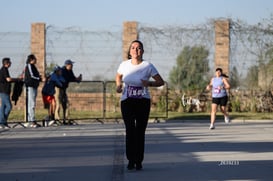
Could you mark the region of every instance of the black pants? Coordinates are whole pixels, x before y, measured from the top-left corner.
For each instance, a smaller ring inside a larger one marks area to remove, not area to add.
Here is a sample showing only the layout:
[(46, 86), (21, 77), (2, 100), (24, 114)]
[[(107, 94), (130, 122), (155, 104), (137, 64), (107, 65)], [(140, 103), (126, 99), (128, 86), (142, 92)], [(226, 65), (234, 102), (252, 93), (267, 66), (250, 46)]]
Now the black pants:
[(135, 99), (129, 98), (121, 102), (121, 110), (126, 129), (126, 155), (128, 160), (135, 163), (140, 163), (143, 161), (144, 157), (145, 137), (145, 133), (147, 126), (149, 117), (150, 109), (150, 99)]
[(68, 105), (67, 106), (68, 102), (68, 99), (66, 91), (66, 88), (61, 88), (59, 94), (59, 99), (62, 106), (63, 114), (63, 118), (64, 122), (66, 120), (68, 115), (67, 111)]

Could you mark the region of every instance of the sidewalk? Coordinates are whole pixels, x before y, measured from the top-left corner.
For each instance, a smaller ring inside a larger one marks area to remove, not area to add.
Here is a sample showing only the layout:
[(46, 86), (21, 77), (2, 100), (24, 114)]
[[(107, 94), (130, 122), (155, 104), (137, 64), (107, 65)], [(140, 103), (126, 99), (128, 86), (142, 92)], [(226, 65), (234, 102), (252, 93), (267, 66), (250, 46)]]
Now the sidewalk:
[(142, 171), (127, 171), (126, 167), (127, 163), (124, 153), (124, 128), (123, 124), (82, 124), (75, 126), (43, 127), (39, 128), (16, 128), (8, 130), (0, 130), (0, 178), (4, 181), (81, 181), (158, 181), (225, 180), (273, 180), (273, 125), (271, 122), (259, 123), (234, 123), (228, 124), (220, 123), (216, 123), (216, 130), (208, 130), (208, 124), (202, 123), (188, 123), (167, 122), (165, 123), (150, 123), (147, 130), (146, 139), (145, 157)]

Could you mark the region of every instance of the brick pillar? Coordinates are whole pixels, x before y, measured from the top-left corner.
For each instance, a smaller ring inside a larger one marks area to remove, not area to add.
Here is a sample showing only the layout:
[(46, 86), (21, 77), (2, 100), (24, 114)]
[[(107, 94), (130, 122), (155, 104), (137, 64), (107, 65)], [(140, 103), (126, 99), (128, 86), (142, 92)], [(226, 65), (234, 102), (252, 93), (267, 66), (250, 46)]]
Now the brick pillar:
[(130, 21), (128, 22), (124, 22), (123, 25), (123, 39), (122, 37), (123, 44), (123, 48), (122, 46), (123, 52), (123, 60), (127, 60), (128, 58), (127, 59), (128, 54), (128, 50), (131, 42), (134, 40), (138, 39), (138, 31), (137, 26), (138, 28), (138, 23), (134, 21)]
[(215, 30), (215, 55), (214, 59), (215, 63), (215, 67), (214, 71), (217, 67), (219, 67), (223, 69), (223, 73), (229, 74), (229, 67), (230, 49), (230, 24), (229, 20), (218, 20), (214, 22)]
[[(45, 76), (46, 64), (45, 60), (46, 48), (46, 43), (45, 23), (34, 23), (32, 24), (31, 25), (31, 53), (35, 55), (37, 59), (37, 61), (36, 66), (39, 72), (42, 76)], [(38, 92), (36, 102), (36, 109), (40, 109), (43, 108), (43, 103), (41, 94), (42, 84), (41, 82), (40, 85), (38, 88)], [(24, 110), (25, 116), (25, 121), (26, 119), (26, 109)]]
[(44, 76), (45, 74), (46, 64), (45, 59), (46, 43), (45, 25), (46, 27), (45, 23), (33, 23), (31, 26), (31, 52), (35, 55), (37, 59), (37, 63), (36, 65), (41, 75)]

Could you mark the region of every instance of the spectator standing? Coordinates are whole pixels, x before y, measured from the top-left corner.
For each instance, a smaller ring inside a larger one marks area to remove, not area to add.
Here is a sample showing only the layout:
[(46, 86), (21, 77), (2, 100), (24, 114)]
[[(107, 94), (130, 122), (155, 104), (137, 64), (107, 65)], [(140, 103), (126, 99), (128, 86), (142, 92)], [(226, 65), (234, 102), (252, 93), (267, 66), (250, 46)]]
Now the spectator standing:
[(74, 62), (69, 59), (64, 62), (64, 65), (61, 70), (62, 77), (63, 77), (65, 82), (64, 82), (62, 87), (61, 88), (57, 88), (56, 92), (56, 96), (57, 98), (56, 102), (55, 119), (60, 120), (60, 105), (62, 106), (63, 116), (63, 124), (66, 125), (71, 125), (72, 123), (68, 120), (69, 112), (69, 101), (67, 95), (67, 89), (69, 85), (70, 82), (81, 82), (82, 80), (82, 74), (80, 74), (77, 78), (74, 74), (73, 69), (73, 64), (76, 62)]
[(11, 92), (11, 82), (19, 81), (23, 79), (15, 78), (11, 78), (8, 70), (11, 65), (11, 61), (10, 58), (6, 57), (2, 59), (2, 66), (0, 70), (0, 96), (1, 100), (0, 105), (0, 128), (4, 129), (9, 128), (8, 123), (8, 118), (11, 111), (12, 107), (10, 96)]
[[(138, 170), (142, 170), (142, 164), (144, 157), (145, 136), (145, 132), (147, 127), (150, 111), (151, 102), (148, 87), (158, 87), (164, 85), (164, 81), (153, 64), (143, 59), (144, 48), (142, 42), (138, 40), (134, 40), (129, 47), (128, 60), (122, 62), (119, 66), (116, 76), (116, 90), (118, 93), (122, 93), (121, 100), (121, 110), (123, 119), (125, 124), (126, 134), (126, 154), (128, 161), (127, 169), (130, 170), (134, 169)], [(154, 81), (149, 81), (150, 77), (154, 79)]]
[(38, 127), (41, 125), (37, 124), (35, 117), (36, 99), (37, 95), (37, 91), (40, 81), (42, 81), (41, 75), (36, 67), (37, 60), (34, 54), (30, 54), (27, 58), (26, 66), (25, 70), (25, 74), (24, 78), (27, 95), (27, 120), (28, 122), (27, 127)]
[(46, 120), (44, 121), (53, 121), (53, 123), (55, 122), (54, 113), (55, 115), (56, 104), (56, 100), (54, 95), (55, 93), (55, 87), (61, 88), (63, 85), (65, 81), (61, 74), (61, 67), (57, 66), (55, 66), (53, 72), (47, 77), (44, 85), (42, 89), (43, 103), (44, 101), (45, 108), (49, 109), (48, 110), (48, 115)]

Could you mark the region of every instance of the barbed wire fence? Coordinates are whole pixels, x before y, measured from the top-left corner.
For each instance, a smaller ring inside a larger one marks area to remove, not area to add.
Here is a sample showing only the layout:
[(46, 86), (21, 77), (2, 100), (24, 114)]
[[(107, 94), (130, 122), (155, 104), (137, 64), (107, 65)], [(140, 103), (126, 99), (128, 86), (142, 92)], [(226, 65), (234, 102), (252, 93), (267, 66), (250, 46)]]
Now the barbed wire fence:
[[(114, 32), (110, 30), (101, 31), (83, 30), (79, 27), (69, 27), (65, 28), (48, 25), (46, 32), (46, 60), (47, 64), (55, 64), (62, 65), (66, 59), (71, 59), (77, 61), (74, 67), (75, 71), (85, 73), (85, 80), (104, 79), (112, 79), (117, 67), (122, 60), (122, 29), (118, 30)], [(203, 24), (179, 26), (171, 25), (169, 26), (155, 27), (139, 23), (139, 37), (143, 42), (145, 46), (145, 51), (144, 58), (156, 64), (163, 76), (167, 81), (170, 70), (176, 63), (176, 58), (185, 46), (205, 46), (210, 52), (209, 59), (211, 68), (213, 66), (214, 52), (214, 19)], [(273, 40), (271, 32), (265, 27), (261, 28), (256, 26), (251, 26), (239, 21), (231, 21), (231, 43), (230, 70), (241, 65), (245, 75), (249, 67), (257, 64), (261, 59), (261, 55), (264, 55), (267, 48), (272, 45)], [(12, 72), (18, 72), (25, 63), (26, 56), (30, 53), (30, 33), (18, 32), (0, 32), (0, 57), (11, 57), (13, 60)]]
[(74, 69), (74, 73), (83, 73), (83, 80), (112, 80), (115, 74), (115, 69), (116, 67), (122, 59), (121, 49), (122, 45), (122, 31), (115, 32), (107, 31), (102, 31), (98, 32), (94, 31), (83, 31), (77, 27), (71, 27), (63, 29), (58, 27), (48, 26), (47, 29), (47, 46), (46, 44), (47, 51), (46, 58), (47, 64), (59, 64), (61, 67), (66, 59), (70, 59), (76, 62)]
[[(72, 26), (66, 28), (48, 25), (46, 29), (46, 59), (47, 65), (54, 64), (62, 66), (66, 59), (70, 59), (76, 62), (74, 69), (76, 75), (83, 73), (83, 80), (114, 80), (117, 68), (122, 60), (122, 26), (114, 31), (108, 30), (95, 31), (89, 30), (83, 30), (79, 27)], [(165, 80), (168, 81), (170, 72), (175, 65), (177, 57), (184, 47), (203, 46), (209, 50), (209, 65), (208, 70), (212, 70), (214, 65), (214, 25), (215, 19), (211, 19), (204, 23), (195, 25), (177, 25), (159, 26), (155, 27), (140, 23), (138, 28), (139, 38), (144, 44), (145, 48), (144, 58), (152, 62), (157, 68)], [(256, 25), (249, 25), (239, 20), (230, 20), (230, 62), (229, 69), (237, 68), (239, 72), (239, 77), (245, 77), (252, 66), (257, 66), (261, 62), (266, 63), (270, 60), (266, 56), (267, 51), (273, 47), (273, 31), (272, 27), (273, 21), (271, 16), (269, 19), (265, 19)], [(25, 63), (26, 57), (30, 52), (30, 32), (0, 32), (0, 57), (11, 57), (13, 63), (10, 71), (12, 76), (16, 76), (20, 74)], [(214, 71), (212, 71), (206, 76), (212, 76)], [(230, 77), (233, 76), (231, 72)]]
[[(178, 26), (156, 27), (150, 27), (140, 23), (139, 34), (140, 39), (144, 42), (145, 48), (145, 53), (144, 57), (154, 63), (159, 70), (165, 80), (168, 80), (169, 74), (173, 67), (176, 66), (176, 59), (177, 57), (184, 47), (189, 46), (191, 47), (196, 46), (203, 46), (207, 48), (210, 52), (209, 60), (211, 67), (213, 63), (214, 45), (214, 33), (213, 24), (209, 23), (192, 26)], [(185, 68), (190, 68), (189, 66)]]
[[(30, 51), (30, 33), (28, 32), (0, 32), (0, 52), (1, 62), (3, 57), (10, 57), (12, 62), (12, 65), (10, 69), (11, 74), (15, 77), (19, 76), (23, 69), (26, 62), (26, 58)], [(2, 61), (1, 64), (2, 66)]]
[[(233, 67), (238, 67), (240, 71), (242, 69), (245, 76), (247, 72), (252, 66), (257, 66), (261, 63), (267, 64), (270, 60), (266, 56), (267, 52), (272, 49), (273, 43), (272, 28), (270, 28), (272, 21), (270, 22), (266, 21), (259, 23), (256, 25), (248, 25), (240, 20), (235, 21), (231, 21), (231, 63), (233, 63)], [(241, 64), (243, 66), (237, 66)]]

